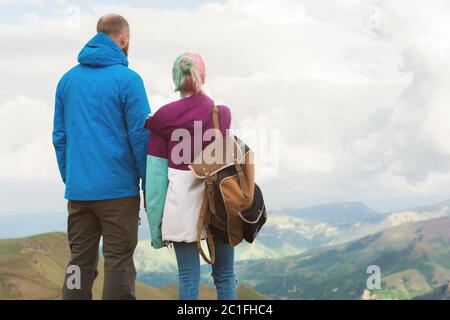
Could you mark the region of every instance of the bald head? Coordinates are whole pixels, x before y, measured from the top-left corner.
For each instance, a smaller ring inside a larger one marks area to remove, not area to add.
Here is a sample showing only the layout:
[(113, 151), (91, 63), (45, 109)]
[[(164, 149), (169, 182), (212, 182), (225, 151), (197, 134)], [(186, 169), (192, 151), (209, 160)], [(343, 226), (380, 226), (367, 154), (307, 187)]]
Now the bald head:
[(97, 31), (98, 33), (102, 32), (109, 36), (123, 51), (126, 56), (128, 56), (129, 44), (130, 32), (130, 28), (128, 22), (125, 18), (120, 15), (116, 14), (109, 14), (100, 18), (97, 24)]
[(117, 14), (107, 14), (109, 15), (102, 16), (99, 20), (97, 24), (97, 32), (102, 32), (106, 34), (111, 37), (119, 37), (121, 34), (130, 32), (128, 21), (122, 16)]

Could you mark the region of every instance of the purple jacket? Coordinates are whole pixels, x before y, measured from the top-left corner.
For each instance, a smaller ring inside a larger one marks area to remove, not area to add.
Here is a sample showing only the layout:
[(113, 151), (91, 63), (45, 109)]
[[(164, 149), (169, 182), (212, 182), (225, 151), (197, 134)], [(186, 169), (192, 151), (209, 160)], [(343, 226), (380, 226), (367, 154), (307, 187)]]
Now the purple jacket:
[[(195, 242), (197, 238), (197, 223), (204, 192), (204, 184), (193, 176), (188, 167), (198, 154), (211, 142), (202, 138), (206, 130), (213, 129), (212, 108), (214, 104), (213, 100), (203, 93), (201, 93), (168, 104), (162, 107), (151, 117), (147, 121), (145, 125), (151, 132), (150, 142), (148, 146), (146, 191), (147, 211), (152, 237), (152, 245), (156, 248), (164, 247), (164, 242)], [(223, 136), (230, 127), (231, 115), (229, 108), (225, 106), (219, 106), (219, 123)], [(199, 143), (194, 143), (196, 138)], [(178, 138), (183, 135), (183, 139)]]

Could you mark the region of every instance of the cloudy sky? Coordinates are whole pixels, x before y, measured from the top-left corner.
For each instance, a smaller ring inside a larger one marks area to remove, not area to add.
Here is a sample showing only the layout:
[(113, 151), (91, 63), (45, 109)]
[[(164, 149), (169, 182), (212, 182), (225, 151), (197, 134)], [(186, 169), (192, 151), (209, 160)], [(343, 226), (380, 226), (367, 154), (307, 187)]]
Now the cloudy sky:
[(270, 208), (297, 207), (336, 201), (362, 201), (378, 210), (384, 211), (438, 202), (450, 198), (450, 34), (450, 3), (445, 0), (414, 1), (314, 0), (134, 1), (85, 1), (45, 0), (0, 0), (0, 214), (64, 212), (63, 186), (58, 174), (51, 139), (54, 88), (62, 74), (77, 63), (76, 58), (80, 49), (95, 33), (96, 20), (104, 13), (117, 12), (127, 16), (132, 28), (130, 66), (144, 78), (153, 110), (176, 97), (170, 78), (170, 67), (176, 56), (185, 51), (199, 52), (204, 56), (208, 71), (206, 91), (219, 102), (229, 105), (239, 129), (259, 129), (259, 137), (268, 133), (279, 138), (271, 140), (269, 151), (263, 150), (268, 144), (261, 137), (255, 145), (265, 157), (278, 160), (260, 170), (258, 177)]

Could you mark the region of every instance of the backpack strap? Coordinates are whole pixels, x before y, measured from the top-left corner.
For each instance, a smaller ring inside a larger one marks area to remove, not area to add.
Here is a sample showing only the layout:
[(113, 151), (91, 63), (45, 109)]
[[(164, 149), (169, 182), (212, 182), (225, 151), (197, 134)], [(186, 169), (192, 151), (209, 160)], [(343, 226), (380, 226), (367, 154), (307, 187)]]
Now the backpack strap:
[[(214, 241), (211, 233), (209, 227), (212, 212), (215, 213), (214, 198), (214, 191), (212, 178), (208, 173), (205, 180), (205, 191), (197, 227), (197, 245), (199, 252), (204, 260), (209, 264), (215, 264), (215, 250)], [(219, 110), (217, 106), (214, 103), (212, 110), (212, 115), (215, 132), (215, 136), (216, 140), (222, 137), (222, 134), (220, 130), (220, 126), (218, 114)], [(205, 228), (207, 245), (209, 250), (210, 258), (208, 258), (201, 245), (202, 235), (203, 228)]]
[[(210, 212), (208, 205), (208, 196), (205, 192), (200, 213), (199, 219), (197, 227), (197, 245), (199, 252), (204, 260), (209, 264), (215, 264), (215, 250), (214, 241), (211, 233), (209, 228)], [(203, 228), (204, 226), (206, 233), (206, 239), (210, 256), (210, 258), (208, 258), (201, 245), (201, 241)]]

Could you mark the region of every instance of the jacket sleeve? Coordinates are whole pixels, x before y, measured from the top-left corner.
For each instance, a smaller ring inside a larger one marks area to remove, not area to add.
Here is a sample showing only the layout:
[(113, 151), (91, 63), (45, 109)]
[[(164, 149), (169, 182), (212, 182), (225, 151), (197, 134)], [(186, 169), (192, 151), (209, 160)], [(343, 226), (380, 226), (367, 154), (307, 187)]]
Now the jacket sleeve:
[(147, 157), (147, 168), (146, 191), (147, 215), (150, 228), (152, 242), (152, 246), (157, 249), (161, 248), (165, 246), (163, 242), (161, 228), (164, 209), (168, 185), (168, 174), (167, 145), (165, 138), (157, 134), (152, 133), (149, 146), (149, 153)]
[(150, 108), (144, 84), (141, 78), (135, 73), (133, 79), (128, 84), (126, 91), (124, 111), (126, 125), (130, 144), (139, 173), (139, 175), (142, 181), (142, 189), (145, 191), (147, 145), (149, 138), (149, 131), (144, 126), (146, 119), (150, 112)]
[(61, 89), (62, 85), (60, 80), (56, 91), (55, 102), (54, 119), (53, 126), (52, 139), (56, 154), (57, 161), (61, 177), (64, 183), (66, 182), (66, 131), (65, 126), (64, 107), (61, 95), (62, 94)]

